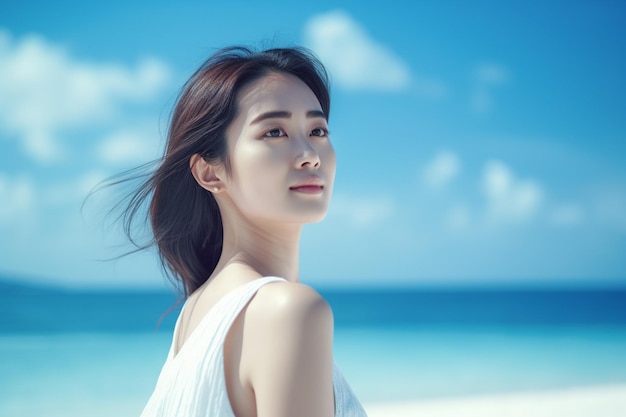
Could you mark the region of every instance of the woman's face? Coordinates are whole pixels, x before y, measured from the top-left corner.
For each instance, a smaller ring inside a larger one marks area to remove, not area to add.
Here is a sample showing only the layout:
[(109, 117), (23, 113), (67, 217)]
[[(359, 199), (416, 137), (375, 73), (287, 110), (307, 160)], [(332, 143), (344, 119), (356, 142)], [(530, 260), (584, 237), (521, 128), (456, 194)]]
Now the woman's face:
[(316, 97), (309, 87), (297, 77), (282, 73), (271, 73), (243, 87), (238, 96), (238, 113), (226, 132), (231, 169), (230, 175), (224, 180), (225, 190), (237, 209), (251, 220), (294, 223), (306, 223), (320, 221), (326, 214), (332, 191), (336, 166), (335, 153), (328, 136), (328, 126), (320, 105)]

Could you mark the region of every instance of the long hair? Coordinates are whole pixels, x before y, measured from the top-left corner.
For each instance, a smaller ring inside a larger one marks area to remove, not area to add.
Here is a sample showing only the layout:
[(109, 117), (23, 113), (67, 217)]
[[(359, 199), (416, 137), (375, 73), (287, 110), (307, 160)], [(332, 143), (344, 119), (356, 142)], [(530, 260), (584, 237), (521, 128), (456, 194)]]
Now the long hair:
[[(190, 158), (195, 154), (200, 154), (208, 162), (222, 164), (230, 174), (229, 158), (226, 141), (226, 130), (238, 112), (237, 95), (243, 86), (273, 72), (287, 73), (296, 76), (310, 88), (317, 98), (326, 117), (330, 115), (330, 100), (327, 74), (321, 63), (308, 50), (301, 48), (279, 48), (256, 52), (244, 47), (230, 47), (218, 51), (202, 64), (186, 83), (177, 99), (170, 121), (165, 153), (156, 169), (131, 195), (122, 216), (126, 235), (140, 250), (152, 245), (157, 246), (161, 263), (166, 273), (182, 284), (186, 297), (204, 283), (213, 272), (221, 256), (223, 240), (223, 227), (218, 206), (212, 194), (198, 185), (190, 170)], [(142, 206), (148, 203), (152, 240), (148, 245), (139, 246), (133, 236), (134, 226)]]

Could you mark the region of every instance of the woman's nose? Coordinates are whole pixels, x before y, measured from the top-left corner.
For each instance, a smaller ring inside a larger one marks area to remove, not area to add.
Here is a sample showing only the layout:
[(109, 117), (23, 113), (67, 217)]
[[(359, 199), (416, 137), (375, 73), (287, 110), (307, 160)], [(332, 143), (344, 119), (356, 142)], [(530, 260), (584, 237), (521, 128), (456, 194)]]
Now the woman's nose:
[(299, 140), (299, 144), (296, 156), (295, 161), (296, 168), (318, 168), (321, 162), (319, 154), (316, 149), (312, 146), (307, 138)]

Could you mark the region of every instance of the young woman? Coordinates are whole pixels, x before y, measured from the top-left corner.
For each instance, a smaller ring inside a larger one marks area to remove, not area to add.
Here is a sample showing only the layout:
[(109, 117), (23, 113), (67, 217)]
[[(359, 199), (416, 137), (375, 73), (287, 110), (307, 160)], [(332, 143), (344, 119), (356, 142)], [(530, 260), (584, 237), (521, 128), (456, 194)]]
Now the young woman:
[(187, 298), (176, 325), (169, 355), (142, 416), (195, 417), (296, 417), (365, 416), (365, 412), (332, 360), (333, 320), (331, 308), (317, 292), (299, 282), (298, 249), (302, 225), (319, 221), (325, 216), (333, 188), (336, 160), (327, 129), (330, 105), (326, 73), (321, 64), (304, 49), (274, 49), (256, 53), (244, 48), (228, 48), (213, 55), (186, 83), (173, 112), (166, 152), (156, 171), (134, 197), (127, 212), (131, 221), (144, 201), (149, 201), (149, 214), (155, 241), (165, 267), (182, 282)]

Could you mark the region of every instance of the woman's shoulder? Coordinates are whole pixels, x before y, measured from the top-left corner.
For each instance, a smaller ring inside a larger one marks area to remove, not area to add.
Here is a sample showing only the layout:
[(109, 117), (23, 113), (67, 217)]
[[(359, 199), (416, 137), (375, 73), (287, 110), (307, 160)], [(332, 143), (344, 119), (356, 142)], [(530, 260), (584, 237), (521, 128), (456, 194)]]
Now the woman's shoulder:
[(331, 415), (333, 408), (333, 362), (332, 357), (333, 317), (331, 308), (321, 295), (311, 287), (300, 283), (284, 282), (275, 282), (262, 287), (249, 304), (243, 323), (243, 339), (241, 369), (255, 394), (257, 409), (260, 415), (304, 415), (301, 410), (307, 410), (308, 415)]
[(325, 322), (331, 326), (333, 320), (331, 307), (321, 295), (310, 286), (300, 283), (285, 281), (280, 281), (271, 283), (260, 288), (248, 307), (246, 317), (252, 320), (260, 321), (267, 325), (273, 322), (283, 325), (297, 325), (303, 322), (316, 321)]

